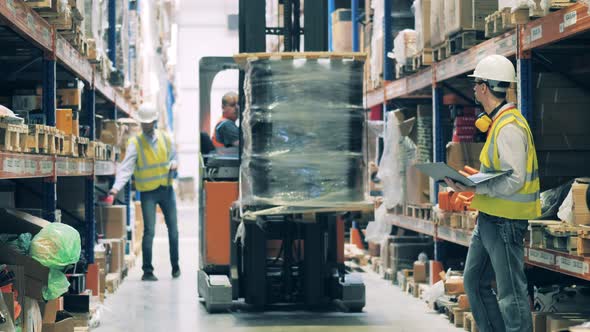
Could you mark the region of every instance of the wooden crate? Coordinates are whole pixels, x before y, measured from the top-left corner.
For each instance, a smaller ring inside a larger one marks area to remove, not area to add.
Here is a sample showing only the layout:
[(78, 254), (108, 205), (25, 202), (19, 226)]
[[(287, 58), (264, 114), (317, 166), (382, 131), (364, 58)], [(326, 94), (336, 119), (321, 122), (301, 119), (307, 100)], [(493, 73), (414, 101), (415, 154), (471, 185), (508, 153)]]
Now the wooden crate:
[(424, 203), (426, 204), (407, 204), (405, 210), (406, 208), (406, 216), (426, 220), (432, 220), (432, 204)]
[(57, 128), (43, 125), (36, 124), (34, 125), (29, 125), (29, 131), (27, 139), (27, 144), (26, 148), (27, 152), (46, 154), (57, 154), (58, 150), (56, 143)]
[(27, 148), (27, 138), (29, 129), (27, 125), (19, 124), (15, 124), (0, 122), (0, 150), (4, 151), (19, 152), (26, 152)]

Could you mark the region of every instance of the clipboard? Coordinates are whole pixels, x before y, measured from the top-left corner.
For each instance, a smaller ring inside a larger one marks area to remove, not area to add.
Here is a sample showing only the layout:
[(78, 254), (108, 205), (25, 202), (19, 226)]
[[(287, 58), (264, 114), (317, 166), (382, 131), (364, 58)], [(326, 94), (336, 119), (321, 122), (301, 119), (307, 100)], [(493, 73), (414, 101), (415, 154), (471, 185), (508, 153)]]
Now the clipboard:
[(467, 177), (463, 176), (456, 170), (441, 161), (436, 163), (430, 163), (416, 164), (415, 166), (418, 170), (427, 175), (435, 181), (438, 182), (444, 182), (444, 178), (449, 178), (466, 186), (472, 187), (496, 178), (511, 173), (509, 171), (490, 173), (480, 173)]

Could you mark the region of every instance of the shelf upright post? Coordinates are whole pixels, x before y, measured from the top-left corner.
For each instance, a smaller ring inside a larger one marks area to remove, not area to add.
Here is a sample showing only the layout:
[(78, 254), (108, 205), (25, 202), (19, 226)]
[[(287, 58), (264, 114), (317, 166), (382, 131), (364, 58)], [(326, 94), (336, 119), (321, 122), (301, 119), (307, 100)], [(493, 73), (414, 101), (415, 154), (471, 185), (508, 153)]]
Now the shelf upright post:
[(353, 52), (359, 52), (360, 50), (359, 33), (358, 25), (359, 13), (359, 0), (351, 0), (351, 6), (352, 34), (352, 44)]
[(388, 53), (393, 49), (392, 26), (392, 0), (381, 0), (384, 1), (383, 32), (383, 41), (384, 45), (383, 52), (383, 79), (386, 81), (394, 81), (393, 59), (388, 57)]
[[(48, 54), (50, 53), (44, 55), (43, 62), (42, 103), (45, 117), (46, 125), (51, 126), (56, 126), (56, 61), (55, 54)], [(43, 186), (43, 218), (51, 222), (55, 222), (55, 214), (57, 207), (56, 185), (57, 181), (57, 171), (54, 165), (54, 175), (44, 179)]]
[(116, 6), (117, 0), (108, 0), (108, 24), (109, 28), (108, 35), (108, 55), (109, 59), (112, 63), (113, 67), (117, 67), (116, 60)]
[(524, 43), (523, 39), (524, 37), (524, 25), (519, 25), (517, 28), (517, 82), (518, 108), (531, 127), (534, 123), (533, 112), (534, 103), (533, 102), (533, 80), (532, 55), (531, 51), (526, 51), (523, 49)]
[[(94, 263), (94, 246), (96, 235), (95, 203), (95, 193), (94, 160), (93, 163), (93, 174), (85, 179), (85, 213), (86, 225), (85, 248), (86, 259), (88, 263)], [(96, 127), (95, 118), (95, 91), (94, 87), (85, 89), (83, 110), (86, 114), (88, 126), (89, 126), (89, 139), (93, 141), (95, 140)]]
[[(336, 0), (328, 0), (328, 14), (327, 12), (328, 18), (328, 43), (329, 51), (333, 51), (333, 40), (332, 29), (333, 23), (332, 18), (332, 14), (336, 9)], [(306, 27), (307, 29), (307, 24)]]
[[(445, 162), (445, 142), (443, 141), (442, 122), (443, 96), (444, 91), (442, 87), (434, 82), (432, 89), (433, 117), (433, 162)], [(437, 261), (442, 261), (443, 246), (443, 242), (437, 240), (435, 235), (434, 250), (434, 259)], [(431, 181), (431, 201), (434, 205), (438, 203), (438, 184)], [(436, 229), (435, 233), (437, 233)]]
[(131, 225), (131, 211), (132, 195), (131, 197), (132, 190), (131, 185), (131, 181), (128, 181), (124, 188), (124, 199), (126, 207), (126, 232), (127, 236), (126, 237), (128, 241), (126, 241), (125, 252), (126, 254), (130, 254), (131, 250), (131, 234), (130, 232), (132, 228)]

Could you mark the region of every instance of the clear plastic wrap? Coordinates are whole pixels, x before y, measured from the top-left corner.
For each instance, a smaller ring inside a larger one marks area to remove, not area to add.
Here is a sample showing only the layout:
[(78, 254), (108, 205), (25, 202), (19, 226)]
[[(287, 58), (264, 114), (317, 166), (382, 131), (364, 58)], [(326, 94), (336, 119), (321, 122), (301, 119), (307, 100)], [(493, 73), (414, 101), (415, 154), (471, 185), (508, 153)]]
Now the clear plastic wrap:
[(412, 7), (415, 19), (416, 43), (416, 48), (417, 52), (421, 52), (424, 48), (430, 48), (431, 38), (430, 22), (431, 16), (431, 0), (414, 0)]
[(381, 81), (381, 76), (383, 72), (383, 40), (384, 36), (383, 33), (384, 1), (372, 1), (371, 5), (374, 11), (373, 22), (373, 27), (371, 43), (370, 62), (370, 78), (373, 86), (378, 86)]
[(271, 59), (251, 59), (247, 65), (244, 87), (245, 93), (245, 108), (242, 121), (244, 147), (241, 166), (241, 202), (246, 205), (255, 204), (298, 206), (333, 206), (364, 201), (365, 183), (363, 146), (364, 126), (365, 119), (362, 104), (362, 80), (364, 61), (341, 59)]
[(401, 31), (400, 31), (394, 40), (394, 57), (398, 64), (406, 65), (409, 60), (418, 52), (417, 45), (417, 35), (416, 30), (406, 29)]
[(403, 202), (403, 196), (400, 188), (403, 188), (402, 178), (401, 174), (402, 170), (400, 162), (401, 148), (400, 144), (401, 136), (399, 128), (399, 119), (390, 112), (386, 114), (386, 124), (384, 144), (384, 149), (379, 166), (378, 177), (381, 181), (383, 185), (383, 204), (387, 209), (391, 209)]
[(438, 46), (444, 42), (446, 37), (445, 4), (446, 0), (440, 0), (431, 2), (430, 21), (430, 42), (432, 47)]
[(550, 0), (498, 0), (498, 6), (500, 9), (507, 8), (511, 8), (513, 11), (517, 9), (524, 8), (530, 8), (530, 16), (542, 16), (546, 15), (549, 11), (550, 5)]
[(387, 215), (387, 210), (384, 205), (382, 205), (375, 210), (375, 221), (368, 223), (365, 236), (365, 241), (369, 242), (377, 243), (381, 243), (388, 238), (391, 232), (392, 225), (388, 221), (386, 217)]

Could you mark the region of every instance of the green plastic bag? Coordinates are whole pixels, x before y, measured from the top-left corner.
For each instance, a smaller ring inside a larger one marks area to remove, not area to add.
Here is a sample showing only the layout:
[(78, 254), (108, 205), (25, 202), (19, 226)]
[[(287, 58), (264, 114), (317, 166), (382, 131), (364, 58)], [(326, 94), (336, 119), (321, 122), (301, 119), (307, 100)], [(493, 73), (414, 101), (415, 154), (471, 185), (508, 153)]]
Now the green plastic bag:
[(48, 283), (47, 287), (44, 287), (43, 292), (43, 296), (46, 301), (55, 299), (59, 297), (68, 291), (70, 284), (65, 274), (59, 270), (55, 269), (50, 269), (48, 279)]
[(52, 223), (45, 227), (33, 238), (30, 251), (31, 257), (50, 269), (47, 288), (43, 292), (45, 300), (51, 300), (56, 298), (67, 292), (70, 285), (65, 275), (62, 271), (64, 267), (78, 262), (80, 257), (81, 249), (81, 240), (78, 231), (72, 227), (61, 223)]

